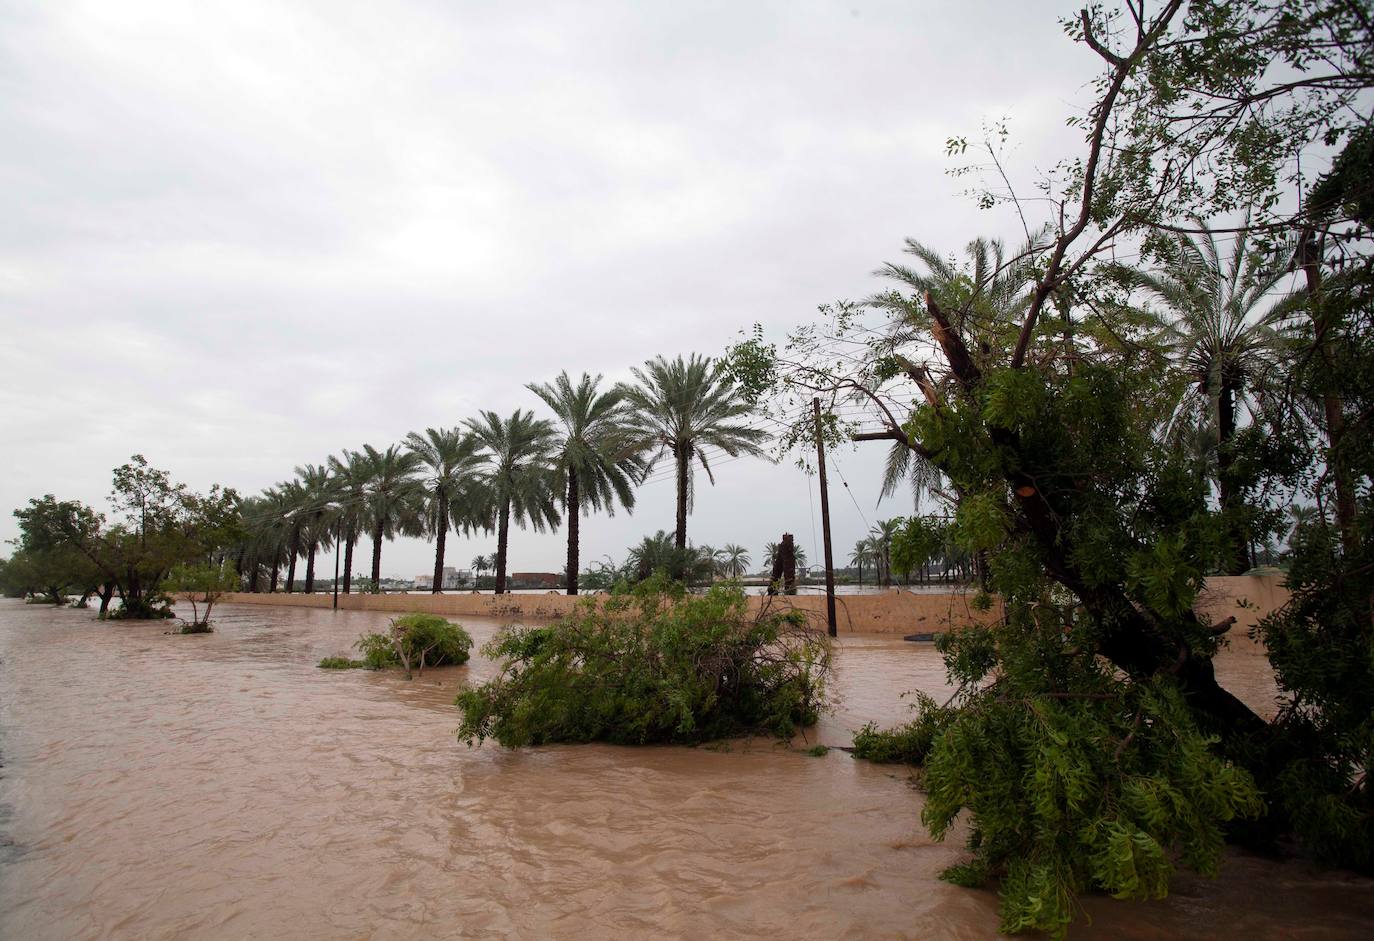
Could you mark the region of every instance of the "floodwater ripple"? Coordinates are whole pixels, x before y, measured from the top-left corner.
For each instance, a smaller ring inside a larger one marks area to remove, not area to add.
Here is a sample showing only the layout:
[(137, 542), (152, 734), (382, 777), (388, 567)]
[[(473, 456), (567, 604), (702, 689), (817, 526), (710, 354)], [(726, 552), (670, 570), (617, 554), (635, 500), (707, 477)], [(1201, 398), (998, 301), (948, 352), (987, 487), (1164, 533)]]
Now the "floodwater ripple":
[[(13, 939), (196, 938), (390, 939), (492, 937), (987, 938), (997, 927), (995, 895), (946, 885), (935, 874), (961, 857), (959, 833), (946, 844), (934, 843), (919, 824), (920, 795), (909, 772), (857, 762), (837, 750), (820, 759), (761, 740), (731, 743), (729, 749), (553, 747), (515, 751), (458, 744), (453, 696), (461, 685), (491, 675), (496, 667), (478, 656), (466, 667), (431, 670), (411, 683), (394, 673), (326, 672), (313, 667), (321, 656), (345, 653), (357, 635), (385, 623), (383, 613), (225, 606), (212, 636), (168, 636), (165, 624), (100, 624), (87, 613), (2, 602), (0, 612), (0, 937)], [(1374, 934), (1374, 883), (1347, 875), (1232, 852), (1218, 881), (1183, 876), (1167, 901), (1134, 906), (1087, 899), (1088, 922), (1074, 937), (1368, 937)], [(899, 722), (906, 713), (900, 693), (917, 687), (938, 696), (948, 688), (932, 648), (879, 637), (847, 637), (837, 653), (838, 707), (807, 738), (842, 746), (865, 721)], [(1273, 683), (1260, 651), (1236, 648), (1219, 658), (1219, 675), (1255, 707), (1272, 712)], [(499, 625), (475, 619), (465, 623), (480, 645)]]

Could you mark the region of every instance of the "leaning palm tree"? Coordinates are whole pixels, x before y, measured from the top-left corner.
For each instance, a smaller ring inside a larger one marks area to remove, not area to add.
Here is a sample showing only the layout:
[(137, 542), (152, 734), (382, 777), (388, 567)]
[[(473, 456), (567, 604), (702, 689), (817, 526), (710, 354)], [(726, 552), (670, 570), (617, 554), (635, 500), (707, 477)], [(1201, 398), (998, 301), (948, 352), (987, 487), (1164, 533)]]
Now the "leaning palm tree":
[(722, 572), (726, 577), (737, 579), (742, 578), (746, 572), (750, 563), (750, 555), (747, 549), (736, 544), (726, 543), (721, 550), (723, 554)]
[(634, 410), (634, 435), (646, 452), (653, 453), (649, 468), (662, 456), (672, 455), (676, 479), (676, 512), (675, 545), (680, 549), (686, 548), (686, 524), (692, 501), (695, 462), (701, 465), (713, 485), (714, 475), (705, 449), (714, 448), (733, 458), (744, 454), (762, 456), (768, 434), (743, 422), (752, 409), (721, 363), (693, 353), (687, 361), (680, 356), (670, 361), (661, 356), (646, 362), (643, 368), (631, 369), (639, 384), (621, 387)]
[(481, 502), (473, 499), (479, 483), (478, 471), (488, 460), (488, 455), (481, 453), (482, 444), (472, 433), (464, 433), (460, 428), (442, 429), (427, 428), (424, 435), (412, 432), (406, 438), (404, 443), (423, 465), (421, 505), (425, 535), (434, 537), (436, 545), (432, 593), (442, 593), (446, 538), (450, 528), (469, 532), (481, 522), (475, 510)]
[(567, 595), (578, 594), (580, 515), (603, 510), (612, 516), (617, 501), (629, 512), (634, 511), (634, 486), (642, 480), (646, 467), (642, 448), (631, 434), (631, 414), (621, 387), (598, 393), (602, 377), (583, 374), (575, 387), (564, 371), (552, 383), (527, 385), (554, 412), (561, 427), (553, 446), (555, 481), (567, 518)]
[(557, 440), (556, 432), (548, 421), (535, 419), (532, 412), (518, 409), (506, 420), (494, 412), (482, 411), (480, 419), (466, 421), (467, 426), (490, 453), (490, 461), (483, 470), (484, 483), (497, 521), (496, 581), (495, 593), (505, 593), (509, 528), (512, 521), (523, 528), (527, 523), (537, 531), (558, 525), (559, 519), (554, 488), (556, 483), (552, 468)]
[(420, 532), (418, 504), (421, 491), (414, 475), (419, 465), (418, 456), (394, 444), (381, 453), (370, 445), (364, 445), (362, 451), (349, 454), (350, 462), (356, 457), (359, 471), (365, 481), (364, 521), (372, 537), (371, 592), (380, 593), (380, 565), (383, 540)]
[[(1173, 359), (1181, 366), (1188, 384), (1174, 407), (1173, 431), (1184, 434), (1200, 426), (1213, 428), (1215, 450), (1214, 471), (1222, 513), (1240, 509), (1231, 471), (1234, 462), (1233, 443), (1243, 408), (1253, 414), (1284, 339), (1279, 326), (1295, 303), (1288, 298), (1274, 302), (1269, 295), (1288, 273), (1276, 257), (1292, 257), (1288, 250), (1265, 256), (1250, 249), (1244, 233), (1237, 238), (1230, 257), (1223, 261), (1214, 234), (1199, 220), (1200, 235), (1176, 234), (1167, 262), (1157, 271), (1117, 266), (1110, 270), (1127, 286), (1143, 290), (1163, 302), (1172, 316), (1164, 337)], [(1232, 525), (1228, 574), (1241, 574), (1249, 567), (1249, 539), (1244, 525)]]

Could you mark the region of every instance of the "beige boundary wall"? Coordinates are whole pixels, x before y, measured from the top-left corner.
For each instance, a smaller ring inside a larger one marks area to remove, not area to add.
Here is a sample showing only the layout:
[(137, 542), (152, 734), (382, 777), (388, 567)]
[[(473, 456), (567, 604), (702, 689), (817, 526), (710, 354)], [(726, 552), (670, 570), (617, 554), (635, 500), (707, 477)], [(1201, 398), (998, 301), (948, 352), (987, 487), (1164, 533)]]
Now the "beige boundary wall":
[[(976, 612), (968, 606), (969, 593), (918, 593), (891, 591), (883, 594), (837, 595), (837, 620), (840, 633), (901, 635), (942, 632), (954, 624), (999, 616), (997, 605), (989, 612)], [(387, 612), (422, 612), (458, 617), (487, 617), (505, 620), (534, 621), (555, 619), (569, 613), (578, 600), (562, 594), (513, 594), (498, 596), (488, 594), (450, 593), (440, 594), (339, 595), (340, 609)], [(1210, 623), (1218, 623), (1230, 615), (1238, 618), (1230, 636), (1239, 638), (1262, 617), (1287, 602), (1288, 594), (1279, 573), (1265, 575), (1216, 577), (1209, 579), (1198, 605), (1199, 614)], [(231, 593), (222, 602), (322, 608), (332, 607), (332, 595)], [(823, 623), (826, 601), (821, 594), (771, 598), (774, 605), (810, 612)], [(766, 599), (750, 596), (751, 610), (756, 610)]]
[[(837, 627), (841, 633), (872, 634), (902, 634), (943, 632), (953, 624), (994, 617), (998, 611), (978, 612), (967, 606), (972, 594), (952, 593), (926, 594), (892, 591), (880, 594), (837, 596)], [(387, 612), (423, 612), (455, 617), (488, 617), (506, 620), (552, 620), (568, 614), (579, 599), (562, 594), (491, 594), (449, 593), (441, 594), (339, 594), (339, 609)], [(332, 594), (279, 594), (228, 593), (219, 602), (322, 608), (332, 607)], [(769, 598), (750, 596), (750, 610), (757, 610), (766, 600), (778, 607), (807, 611), (824, 624), (826, 606), (823, 594)]]

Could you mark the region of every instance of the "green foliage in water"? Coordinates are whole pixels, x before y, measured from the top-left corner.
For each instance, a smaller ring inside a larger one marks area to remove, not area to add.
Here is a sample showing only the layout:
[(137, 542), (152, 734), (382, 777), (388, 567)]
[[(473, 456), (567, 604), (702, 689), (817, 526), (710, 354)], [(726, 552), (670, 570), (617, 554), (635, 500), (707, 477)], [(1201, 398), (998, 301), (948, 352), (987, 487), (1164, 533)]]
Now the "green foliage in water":
[(344, 657), (336, 657), (325, 657), (317, 664), (317, 668), (329, 670), (342, 670), (366, 668), (368, 664), (363, 661)]
[(206, 621), (197, 621), (184, 624), (177, 633), (184, 635), (205, 634), (214, 632), (213, 627)]
[(473, 642), (471, 636), (461, 627), (437, 615), (412, 613), (393, 620), (387, 633), (366, 633), (354, 644), (363, 656), (363, 664), (369, 669), (380, 669), (397, 666), (418, 667), (453, 665), (462, 665), (468, 661)]
[(586, 598), (571, 616), (550, 626), (506, 629), (484, 648), (484, 655), (504, 663), (501, 675), (485, 684), (462, 691), (456, 700), (462, 715), (458, 737), (472, 745), (490, 737), (508, 748), (557, 742), (609, 742), (619, 744), (694, 743), (760, 731), (787, 738), (796, 728), (814, 723), (825, 703), (831, 651), (827, 637), (807, 627), (799, 614), (766, 611), (756, 616), (748, 614), (745, 595), (738, 587), (716, 586), (703, 595), (692, 595), (660, 574), (607, 600), (603, 608)]
[(930, 752), (935, 736), (946, 726), (949, 712), (939, 709), (930, 697), (922, 693), (917, 693), (918, 717), (909, 722), (891, 729), (880, 729), (871, 721), (854, 735), (854, 757), (879, 763), (922, 764)]
[(829, 747), (822, 744), (818, 744), (806, 750), (806, 754), (811, 757), (823, 757), (829, 753)]

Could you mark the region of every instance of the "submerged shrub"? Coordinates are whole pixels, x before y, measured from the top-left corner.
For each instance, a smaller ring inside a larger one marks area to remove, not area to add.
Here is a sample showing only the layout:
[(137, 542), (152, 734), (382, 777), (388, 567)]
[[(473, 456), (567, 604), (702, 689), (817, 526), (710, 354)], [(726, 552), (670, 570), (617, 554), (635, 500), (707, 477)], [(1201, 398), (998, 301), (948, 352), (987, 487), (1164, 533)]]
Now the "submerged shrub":
[(345, 657), (324, 657), (317, 665), (319, 669), (336, 670), (342, 670), (364, 668), (368, 666), (364, 661), (352, 659)]
[(463, 628), (437, 615), (413, 613), (392, 620), (386, 633), (364, 634), (354, 645), (363, 655), (362, 665), (369, 669), (380, 669), (397, 665), (405, 668), (408, 678), (413, 667), (422, 672), (426, 666), (461, 665), (468, 661), (473, 640)]
[(931, 749), (936, 736), (948, 723), (951, 713), (937, 706), (931, 698), (923, 693), (916, 694), (918, 715), (912, 721), (890, 729), (880, 729), (871, 721), (854, 735), (853, 757), (880, 763), (923, 764)]
[(798, 612), (747, 614), (745, 594), (737, 587), (714, 586), (705, 595), (691, 595), (659, 574), (606, 600), (603, 608), (586, 598), (570, 617), (549, 626), (505, 629), (482, 650), (487, 657), (505, 662), (501, 675), (482, 685), (464, 690), (456, 699), (462, 715), (458, 736), (471, 745), (490, 737), (508, 748), (559, 742), (607, 742), (619, 744), (694, 743), (762, 730), (782, 737), (816, 721), (825, 701), (831, 650), (827, 637), (808, 628)]

